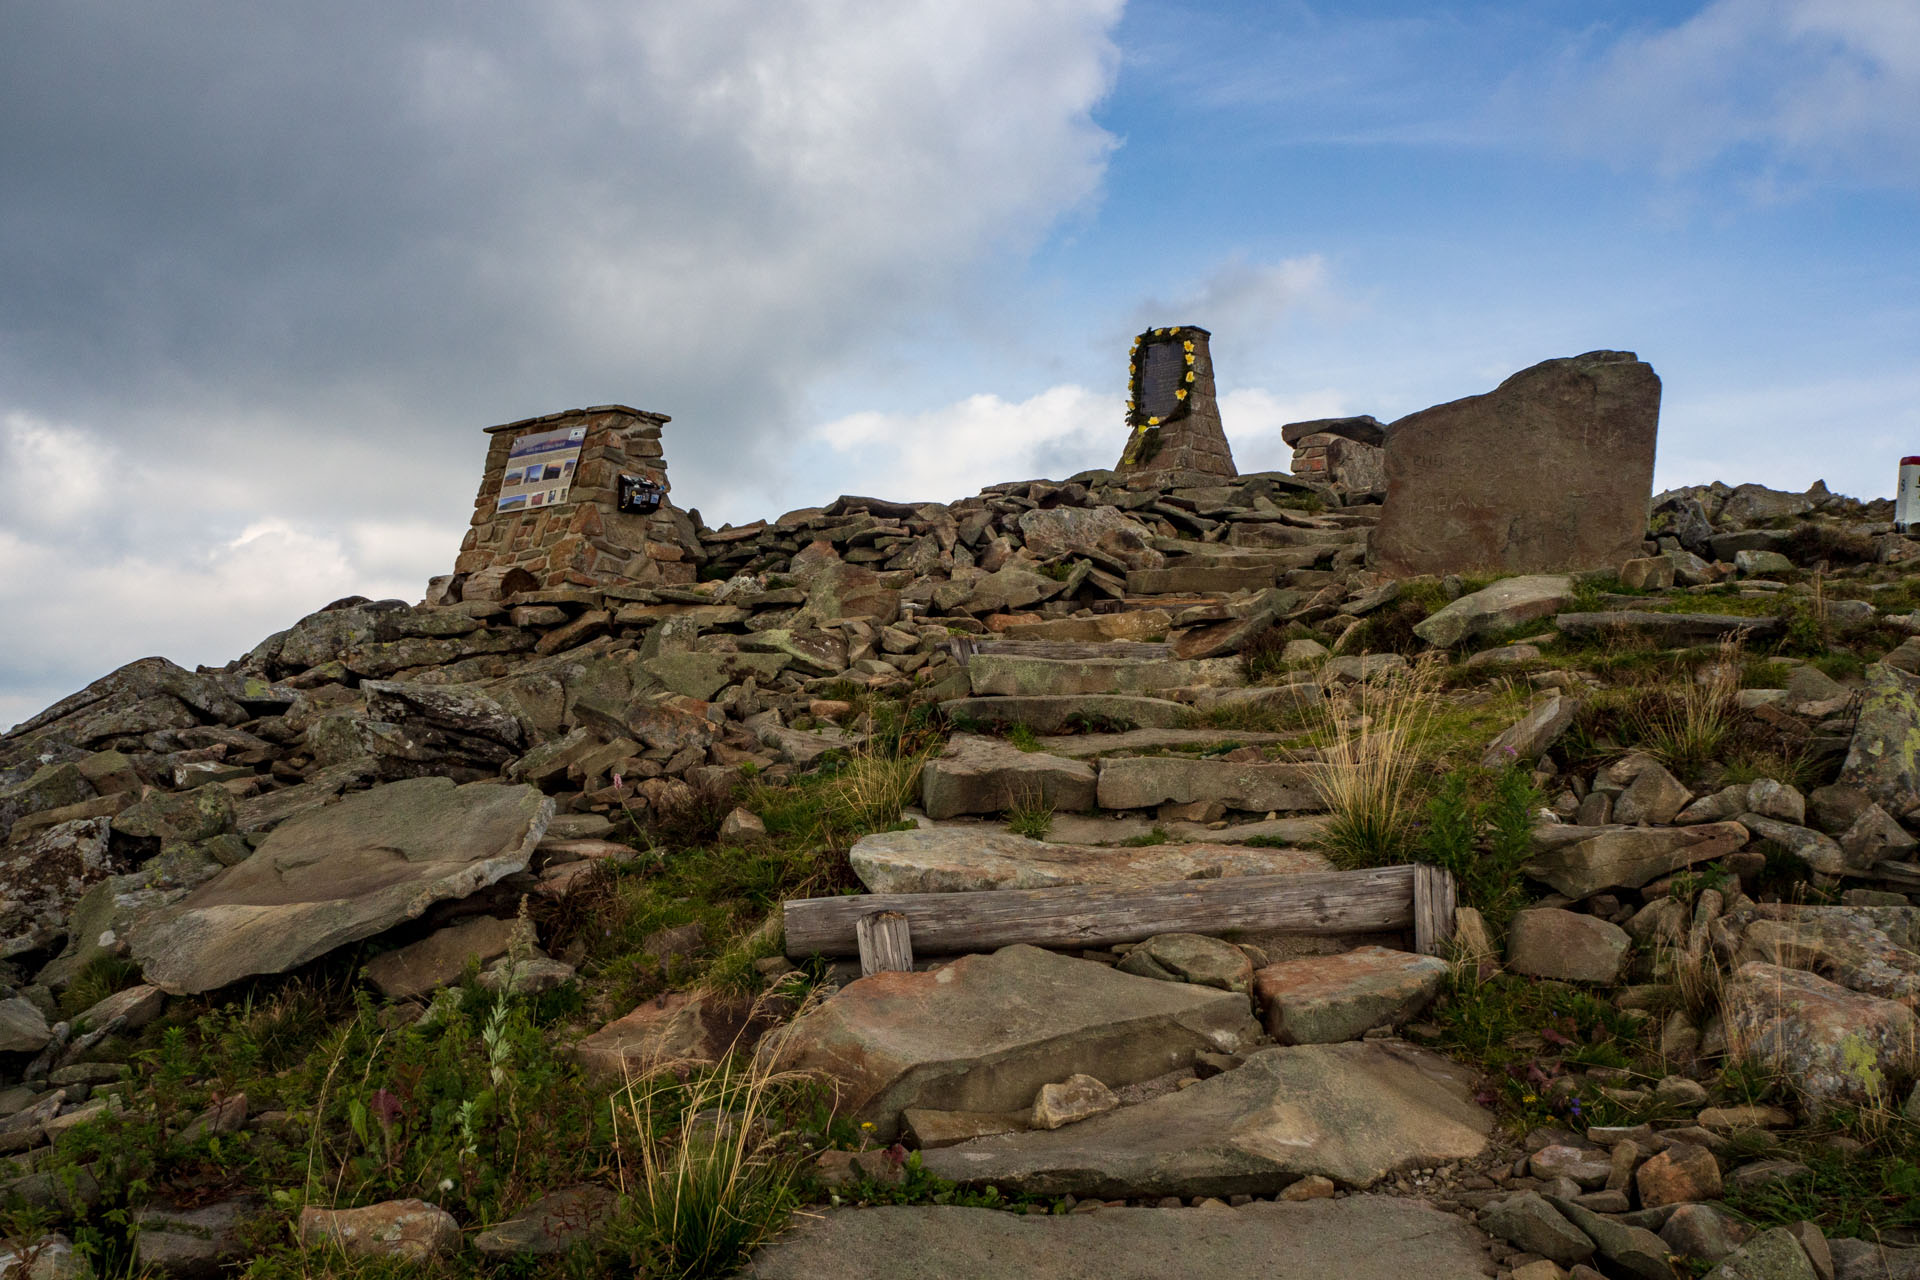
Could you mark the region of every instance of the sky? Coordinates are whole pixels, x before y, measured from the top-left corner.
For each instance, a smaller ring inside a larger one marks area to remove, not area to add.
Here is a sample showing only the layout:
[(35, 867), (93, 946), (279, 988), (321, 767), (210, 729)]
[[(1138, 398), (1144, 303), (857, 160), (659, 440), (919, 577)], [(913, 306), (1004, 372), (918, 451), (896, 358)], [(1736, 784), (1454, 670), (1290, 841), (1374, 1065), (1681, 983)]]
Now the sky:
[(479, 482), (487, 425), (608, 401), (663, 412), (674, 500), (719, 527), (853, 494), (949, 501), (987, 484), (1112, 466), (1122, 446), (1127, 343), (1142, 327), (1194, 323), (1210, 328), (1224, 422), (1242, 471), (1287, 468), (1282, 423), (1337, 414), (1399, 415), (1487, 389), (1536, 361), (1601, 348), (1636, 350), (1665, 381), (1656, 487), (1721, 480), (1888, 496), (1899, 456), (1920, 451), (1920, 5), (1910, 0), (1719, 0), (1703, 3), (1169, 3), (1162, 0), (544, 0), (541, 4), (0, 1), (0, 726), (18, 721), (120, 664), (149, 654), (219, 665), (324, 603), (349, 594), (414, 599), (452, 564)]

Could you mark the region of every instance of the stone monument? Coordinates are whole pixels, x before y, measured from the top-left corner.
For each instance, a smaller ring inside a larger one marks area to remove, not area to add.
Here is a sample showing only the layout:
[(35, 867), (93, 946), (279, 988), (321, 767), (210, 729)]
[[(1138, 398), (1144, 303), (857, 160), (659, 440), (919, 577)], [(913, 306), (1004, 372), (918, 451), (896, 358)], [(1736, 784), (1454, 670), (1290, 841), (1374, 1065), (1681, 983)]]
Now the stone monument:
[(699, 545), (694, 522), (663, 499), (651, 513), (622, 508), (620, 478), (625, 475), (668, 489), (660, 434), (669, 417), (617, 404), (548, 414), (488, 428), (489, 450), (472, 520), (455, 565), (457, 589), (466, 599), (499, 599), (517, 590), (583, 587), (677, 585), (695, 582)]
[(1650, 505), (1661, 383), (1651, 366), (1630, 352), (1598, 351), (1547, 361), (1515, 374), (1491, 392), (1422, 410), (1388, 425), (1384, 437), (1386, 500), (1370, 543), (1369, 564), (1390, 576), (1476, 572), (1524, 573), (1615, 568), (1642, 553)]
[(1152, 329), (1134, 339), (1130, 365), (1128, 422), (1132, 432), (1116, 471), (1123, 476), (1161, 477), (1180, 472), (1231, 478), (1238, 474), (1223, 430), (1217, 403), (1209, 346), (1210, 332), (1195, 325)]

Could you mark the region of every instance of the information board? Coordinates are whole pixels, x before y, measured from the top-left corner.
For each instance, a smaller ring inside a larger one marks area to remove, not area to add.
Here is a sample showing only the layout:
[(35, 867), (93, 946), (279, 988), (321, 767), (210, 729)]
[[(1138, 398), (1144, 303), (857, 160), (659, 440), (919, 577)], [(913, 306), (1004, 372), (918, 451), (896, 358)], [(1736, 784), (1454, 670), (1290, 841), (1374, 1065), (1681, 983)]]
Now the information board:
[(1164, 422), (1177, 416), (1184, 407), (1183, 398), (1177, 394), (1184, 386), (1188, 367), (1182, 343), (1178, 340), (1162, 339), (1145, 343), (1141, 354), (1142, 362), (1138, 403), (1140, 412), (1150, 418), (1157, 418)]
[(495, 511), (504, 512), (547, 508), (565, 502), (576, 472), (587, 428), (583, 425), (528, 434), (513, 441), (502, 482)]

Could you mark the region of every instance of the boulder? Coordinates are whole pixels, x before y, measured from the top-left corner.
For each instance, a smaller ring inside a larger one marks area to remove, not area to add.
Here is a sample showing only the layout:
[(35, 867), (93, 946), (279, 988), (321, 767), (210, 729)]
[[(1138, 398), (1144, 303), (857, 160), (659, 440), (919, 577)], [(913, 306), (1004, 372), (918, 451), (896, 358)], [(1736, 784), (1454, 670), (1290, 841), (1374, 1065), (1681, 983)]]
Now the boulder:
[(1675, 1141), (1640, 1166), (1633, 1178), (1643, 1207), (1653, 1208), (1665, 1205), (1719, 1199), (1723, 1190), (1721, 1171), (1713, 1153), (1704, 1146)]
[(580, 1041), (574, 1048), (574, 1057), (588, 1076), (606, 1085), (618, 1086), (665, 1069), (678, 1073), (717, 1062), (736, 1047), (748, 1044), (765, 1026), (746, 1009), (732, 1003), (676, 991), (649, 1000)]
[(1091, 765), (1039, 752), (1026, 752), (1001, 739), (955, 733), (940, 756), (927, 762), (921, 773), (922, 808), (936, 821), (963, 814), (999, 813), (1021, 806), (1042, 806), (1054, 810), (1080, 812), (1094, 807), (1097, 776)]
[(361, 1208), (335, 1210), (308, 1206), (302, 1210), (298, 1225), (299, 1238), (309, 1246), (338, 1248), (350, 1258), (395, 1258), (414, 1263), (424, 1263), (458, 1250), (462, 1236), (457, 1222), (445, 1209), (414, 1198), (379, 1203)]
[(1631, 590), (1644, 590), (1651, 591), (1664, 590), (1673, 586), (1676, 578), (1676, 568), (1674, 558), (1666, 555), (1649, 557), (1640, 557), (1626, 561), (1620, 568), (1618, 575), (1623, 586)]
[(142, 1273), (170, 1277), (218, 1277), (233, 1265), (253, 1257), (253, 1250), (244, 1231), (250, 1220), (262, 1216), (263, 1206), (259, 1201), (244, 1198), (214, 1202), (186, 1209), (150, 1204), (135, 1211), (133, 1222), (133, 1258)]
[(1125, 1197), (1273, 1194), (1305, 1175), (1317, 1174), (1360, 1189), (1400, 1171), (1476, 1157), (1485, 1150), (1493, 1118), (1472, 1101), (1473, 1073), (1432, 1053), (1390, 1040), (1273, 1048), (1254, 1054), (1241, 1066), (1178, 1091), (1061, 1130), (992, 1136), (924, 1155), (926, 1171), (957, 1182), (1040, 1196)]
[(149, 912), (134, 926), (131, 948), (150, 982), (173, 994), (197, 994), (252, 975), (282, 972), (419, 915), (436, 901), (467, 896), (526, 866), (554, 811), (554, 802), (529, 785), (461, 784), (429, 776), (376, 787), (282, 823), (248, 859), (221, 872), (184, 898)]
[(1087, 552), (1118, 563), (1128, 569), (1158, 569), (1165, 565), (1166, 556), (1153, 547), (1154, 532), (1113, 507), (1061, 507), (1024, 511), (1017, 521), (1029, 553), (1044, 560)]
[(1296, 764), (1237, 764), (1228, 761), (1171, 756), (1145, 756), (1104, 760), (1100, 767), (1097, 790), (1099, 807), (1110, 810), (1147, 808), (1170, 803), (1221, 802), (1231, 809), (1258, 812), (1318, 811), (1325, 807), (1312, 783), (1310, 767)]
[(1120, 1105), (1118, 1097), (1099, 1080), (1085, 1074), (1075, 1074), (1062, 1083), (1044, 1085), (1037, 1093), (1031, 1110), (1029, 1128), (1039, 1130), (1053, 1130), (1113, 1110)]
[(1676, 828), (1573, 828), (1574, 832), (1586, 831), (1594, 833), (1538, 852), (1526, 868), (1527, 874), (1546, 882), (1568, 898), (1579, 900), (1611, 887), (1636, 888), (1664, 875), (1699, 862), (1714, 860), (1745, 846), (1749, 832), (1738, 823), (1723, 822)]
[(1864, 1101), (1888, 1079), (1910, 1072), (1915, 1065), (1916, 1026), (1913, 1012), (1903, 1004), (1851, 991), (1816, 975), (1752, 960), (1740, 966), (1728, 983), (1724, 994), (1729, 1052), (1734, 1058), (1781, 1071), (1813, 1102)]
[(1122, 972), (1165, 981), (1185, 982), (1245, 994), (1249, 992), (1253, 977), (1252, 966), (1246, 954), (1233, 944), (1214, 937), (1191, 933), (1167, 933), (1152, 936), (1133, 947), (1116, 967)]
[(1749, 922), (1740, 934), (1740, 958), (1813, 972), (1855, 991), (1920, 1007), (1920, 953), (1914, 925), (1920, 911), (1911, 907), (1796, 906), (1773, 904), (1753, 908), (1764, 915)]
[(841, 1105), (891, 1140), (904, 1108), (921, 1107), (973, 1111), (1005, 1111), (1028, 1106), (1040, 1086), (1074, 1073), (1090, 1075), (1116, 1088), (1188, 1066), (1200, 1052), (1237, 1052), (1257, 1034), (1244, 996), (1207, 987), (1154, 981), (1027, 946), (1011, 946), (990, 955), (969, 955), (930, 972), (883, 972), (853, 983), (767, 1042), (768, 1050), (787, 1066), (825, 1071), (838, 1081)]
[(1415, 634), (1437, 648), (1452, 648), (1477, 637), (1492, 634), (1560, 612), (1574, 600), (1573, 578), (1562, 575), (1525, 575), (1499, 580), (1488, 587), (1455, 599), (1413, 627)]
[(479, 916), (442, 929), (416, 942), (375, 957), (363, 967), (362, 975), (384, 995), (393, 1000), (429, 995), (435, 988), (459, 981), (469, 961), (483, 966), (507, 952), (515, 933), (515, 921)]
[(1789, 1228), (1778, 1227), (1762, 1233), (1743, 1245), (1708, 1273), (1707, 1280), (1822, 1280), (1802, 1245)]
[(1857, 788), (1896, 816), (1903, 816), (1914, 807), (1916, 796), (1920, 796), (1920, 679), (1882, 663), (1868, 668), (1865, 695), (1839, 782)]
[(0, 842), (7, 839), (15, 823), (28, 815), (71, 806), (95, 797), (96, 789), (75, 762), (45, 764), (23, 780), (0, 788)]
[(1352, 1040), (1377, 1027), (1396, 1025), (1418, 1013), (1436, 996), (1450, 969), (1447, 963), (1439, 958), (1368, 946), (1339, 955), (1297, 957), (1266, 966), (1253, 975), (1254, 991), (1270, 1035), (1281, 1044), (1319, 1044)]
[(595, 1241), (615, 1219), (619, 1196), (611, 1189), (591, 1184), (580, 1184), (553, 1191), (517, 1211), (513, 1216), (482, 1231), (473, 1239), (476, 1251), (489, 1258), (546, 1257), (563, 1254), (578, 1243)]
[(1590, 1258), (1595, 1250), (1593, 1242), (1535, 1192), (1527, 1191), (1498, 1202), (1489, 1208), (1481, 1223), (1486, 1230), (1525, 1252), (1537, 1254), (1561, 1266), (1571, 1267)]
[(105, 817), (59, 823), (10, 846), (0, 858), (0, 937), (15, 937), (32, 932), (37, 925), (54, 932), (65, 930), (69, 916), (80, 898), (93, 886), (123, 868), (112, 855), (109, 822)]
[(1665, 1242), (1650, 1230), (1605, 1217), (1582, 1206), (1554, 1195), (1547, 1195), (1547, 1202), (1562, 1213), (1573, 1225), (1594, 1242), (1597, 1252), (1620, 1272), (1637, 1280), (1673, 1280), (1674, 1273)]
[(1750, 811), (1738, 815), (1738, 823), (1749, 830), (1750, 836), (1773, 843), (1799, 859), (1816, 871), (1830, 875), (1864, 872), (1868, 868), (1851, 866), (1847, 855), (1837, 841), (1815, 830), (1765, 817)]
[(170, 842), (203, 840), (234, 828), (235, 808), (231, 792), (217, 784), (209, 784), (181, 792), (154, 791), (140, 801), (124, 809), (112, 819), (112, 829), (126, 836)]
[(1691, 793), (1660, 763), (1650, 758), (1643, 758), (1634, 777), (1613, 802), (1612, 820), (1618, 824), (1663, 826), (1671, 822), (1692, 798)]
[(1369, 564), (1393, 576), (1491, 571), (1531, 573), (1616, 567), (1639, 553), (1647, 529), (1661, 384), (1651, 367), (1627, 352), (1595, 351), (1580, 356), (1550, 360), (1515, 374), (1490, 393), (1437, 406), (1395, 421), (1385, 431), (1387, 498), (1369, 547)]
[(1632, 941), (1626, 931), (1602, 919), (1557, 908), (1540, 908), (1517, 912), (1511, 924), (1506, 963), (1516, 972), (1558, 980), (1610, 984), (1618, 980)]
[(873, 893), (916, 893), (1053, 887), (1071, 884), (1143, 885), (1206, 877), (1331, 871), (1333, 866), (1320, 854), (1303, 849), (1243, 847), (1209, 844), (1173, 844), (1103, 847), (1048, 843), (993, 829), (953, 826), (878, 833), (857, 840), (847, 859), (865, 887)]
[(51, 1031), (41, 1010), (26, 999), (16, 996), (0, 1000), (0, 1052), (15, 1053), (37, 1053), (46, 1046), (51, 1038)]

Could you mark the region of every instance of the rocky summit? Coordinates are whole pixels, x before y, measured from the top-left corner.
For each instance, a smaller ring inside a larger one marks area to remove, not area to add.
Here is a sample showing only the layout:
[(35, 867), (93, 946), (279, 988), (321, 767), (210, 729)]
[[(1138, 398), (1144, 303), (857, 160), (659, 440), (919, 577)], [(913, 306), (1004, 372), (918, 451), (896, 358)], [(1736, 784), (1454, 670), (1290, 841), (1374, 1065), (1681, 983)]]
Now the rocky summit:
[(1599, 350), (1526, 368), (1488, 392), (1385, 423), (1365, 415), (1288, 425), (1287, 469), (1239, 473), (1199, 327), (1145, 333), (1132, 358), (1140, 393), (1114, 469), (997, 485), (953, 503), (856, 496), (720, 529), (668, 497), (661, 415), (611, 404), (491, 427), (470, 532), (421, 600), (335, 600), (218, 668), (147, 658), (110, 673), (0, 736), (0, 1275), (1168, 1276), (1854, 1277), (1920, 1275), (1920, 855), (1920, 544), (1884, 502), (1722, 483), (1651, 493), (1661, 381), (1634, 353)]

